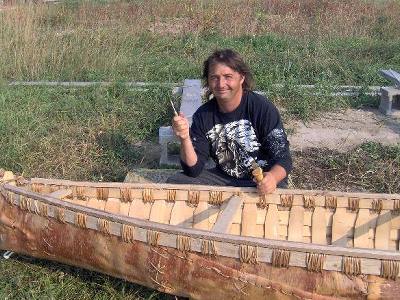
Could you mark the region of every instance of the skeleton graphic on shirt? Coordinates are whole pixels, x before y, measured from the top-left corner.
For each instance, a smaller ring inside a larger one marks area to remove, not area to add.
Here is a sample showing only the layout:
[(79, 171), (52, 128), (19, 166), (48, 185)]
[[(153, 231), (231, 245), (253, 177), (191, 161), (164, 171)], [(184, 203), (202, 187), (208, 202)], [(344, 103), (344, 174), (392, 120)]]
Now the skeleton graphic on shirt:
[(211, 142), (212, 152), (216, 154), (216, 157), (214, 158), (222, 169), (224, 171), (231, 176), (238, 178), (242, 178), (248, 174), (252, 161), (257, 158), (252, 158), (249, 153), (254, 153), (259, 150), (260, 144), (257, 139), (254, 129), (249, 120), (241, 120), (224, 124), (217, 124), (210, 130), (206, 133), (207, 139)]

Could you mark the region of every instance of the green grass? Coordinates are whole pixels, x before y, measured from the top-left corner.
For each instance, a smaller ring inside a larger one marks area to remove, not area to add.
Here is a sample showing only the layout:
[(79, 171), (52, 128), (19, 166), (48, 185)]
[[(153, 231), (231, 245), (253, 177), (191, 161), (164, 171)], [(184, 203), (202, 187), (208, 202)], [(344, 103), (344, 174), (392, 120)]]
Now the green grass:
[(176, 299), (172, 296), (157, 292), (138, 285), (114, 278), (102, 274), (60, 264), (46, 261), (33, 259), (28, 257), (14, 255), (10, 260), (0, 259), (0, 299), (63, 299), (94, 299), (99, 300), (104, 299), (133, 299), (137, 300)]
[(4, 87), (0, 89), (0, 129), (2, 136), (0, 146), (0, 166), (22, 173), (26, 176), (37, 176), (60, 177), (73, 179), (112, 180), (123, 180), (128, 169), (142, 160), (145, 155), (140, 146), (141, 141), (155, 141), (158, 129), (163, 124), (169, 124), (172, 113), (168, 99), (170, 95), (170, 88), (150, 88), (147, 92), (128, 90), (122, 84), (109, 87), (97, 87), (81, 89), (26, 87)]

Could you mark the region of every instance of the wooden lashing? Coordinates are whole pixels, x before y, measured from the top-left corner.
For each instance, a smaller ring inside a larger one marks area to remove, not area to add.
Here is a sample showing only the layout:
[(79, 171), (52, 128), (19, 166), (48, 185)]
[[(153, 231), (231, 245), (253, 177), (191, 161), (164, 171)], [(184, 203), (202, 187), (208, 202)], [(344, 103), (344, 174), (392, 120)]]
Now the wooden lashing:
[(212, 205), (221, 205), (222, 203), (222, 191), (210, 191), (209, 194), (209, 201), (208, 203)]
[(318, 272), (322, 272), (325, 260), (325, 256), (324, 254), (316, 253), (307, 253), (306, 258), (306, 267), (308, 271)]
[(263, 195), (259, 195), (259, 201), (257, 203), (257, 207), (261, 209), (266, 209), (268, 206), (266, 196), (264, 193)]
[(43, 185), (35, 183), (33, 183), (32, 182), (31, 187), (32, 192), (39, 193), (43, 190)]
[(381, 263), (381, 276), (387, 279), (396, 280), (399, 275), (399, 261), (389, 260), (382, 260)]
[(331, 209), (335, 210), (337, 207), (337, 197), (335, 196), (326, 196), (325, 199), (325, 207)]
[(142, 194), (142, 199), (144, 203), (153, 203), (154, 201), (153, 193), (152, 189), (143, 189)]
[(361, 274), (361, 260), (360, 258), (352, 257), (343, 257), (343, 266), (342, 264), (343, 272), (347, 275), (349, 275), (356, 276)]
[(133, 243), (134, 241), (134, 227), (129, 225), (123, 224), (122, 223), (121, 232), (121, 236), (123, 241), (127, 243)]
[(392, 213), (395, 214), (399, 214), (400, 212), (400, 200), (394, 200), (393, 205), (393, 209)]
[(282, 267), (286, 268), (289, 266), (290, 256), (291, 251), (283, 249), (273, 249), (272, 253), (271, 262), (274, 267)]
[(102, 187), (98, 187), (96, 190), (96, 195), (98, 200), (101, 200), (106, 201), (108, 198), (109, 192), (109, 188)]
[(130, 189), (128, 188), (124, 188), (122, 189), (121, 187), (120, 192), (120, 196), (121, 202), (125, 203), (130, 202), (132, 202), (131, 193)]
[(83, 228), (87, 228), (87, 215), (80, 213), (76, 213), (75, 218), (75, 223), (78, 227)]
[(315, 198), (313, 196), (307, 195), (303, 195), (303, 198), (304, 208), (309, 209), (314, 209), (315, 207)]
[(105, 234), (110, 234), (110, 222), (107, 220), (99, 218), (97, 222), (97, 227), (99, 231)]
[(292, 206), (293, 202), (293, 197), (294, 199), (293, 195), (286, 195), (282, 194), (280, 198), (281, 204), (282, 207), (286, 207), (290, 208)]
[(371, 208), (373, 212), (378, 214), (382, 211), (383, 207), (383, 200), (381, 199), (374, 199), (372, 202), (371, 206), (372, 206)]
[(258, 260), (258, 251), (257, 246), (244, 245), (240, 245), (239, 250), (240, 261), (243, 263), (257, 264)]
[(56, 208), (55, 211), (55, 218), (61, 223), (66, 223), (65, 218), (65, 210), (62, 208)]
[(50, 185), (49, 186), (49, 190), (50, 192), (54, 192), (60, 189), (61, 188), (57, 185), (52, 185), (54, 184)]
[(37, 201), (35, 201), (34, 205), (36, 214), (41, 216), (46, 217), (48, 216), (48, 205), (45, 204)]
[(191, 251), (191, 238), (188, 236), (182, 236), (178, 235), (177, 237), (176, 244), (178, 250), (183, 252), (187, 252)]
[(32, 212), (32, 199), (26, 197), (21, 195), (20, 198), (20, 208), (23, 210), (28, 210), (26, 211)]
[(80, 186), (75, 186), (73, 189), (73, 196), (75, 197), (79, 200), (85, 200), (86, 197), (84, 195), (84, 187)]
[(354, 212), (358, 210), (359, 208), (359, 200), (360, 200), (359, 198), (349, 197), (348, 200), (348, 205), (350, 210)]
[(166, 201), (169, 202), (175, 202), (176, 198), (176, 195), (177, 191), (175, 190), (168, 190), (167, 193), (167, 197)]
[(188, 191), (188, 205), (195, 206), (196, 208), (199, 202), (200, 195), (200, 191)]
[(217, 251), (215, 246), (215, 242), (211, 240), (202, 240), (201, 247), (201, 253), (204, 255), (215, 256), (217, 255)]
[(158, 246), (160, 234), (159, 232), (151, 230), (147, 230), (147, 243), (151, 246)]

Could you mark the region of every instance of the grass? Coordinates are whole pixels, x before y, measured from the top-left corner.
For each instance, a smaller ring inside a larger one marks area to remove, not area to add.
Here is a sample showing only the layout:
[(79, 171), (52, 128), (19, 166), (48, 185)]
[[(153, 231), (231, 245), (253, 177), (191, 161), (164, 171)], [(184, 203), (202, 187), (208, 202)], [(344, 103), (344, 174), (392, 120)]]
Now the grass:
[(0, 165), (4, 168), (11, 169), (29, 176), (37, 176), (60, 177), (72, 179), (113, 180), (123, 180), (128, 169), (135, 165), (140, 165), (140, 161), (147, 161), (141, 147), (142, 141), (154, 141), (160, 125), (169, 123), (172, 113), (168, 99), (171, 90), (164, 88), (151, 88), (145, 92), (126, 89), (122, 84), (109, 87), (98, 87), (79, 89), (29, 87), (5, 87), (0, 89), (0, 130), (2, 134)]
[[(216, 48), (233, 48), (242, 54), (254, 72), (258, 90), (265, 90), (273, 101), (285, 109), (284, 118), (310, 119), (322, 112), (349, 107), (377, 106), (379, 100), (363, 93), (356, 98), (330, 97), (334, 85), (384, 85), (389, 83), (377, 74), (380, 69), (400, 69), (400, 1), (335, 0), (331, 1), (307, 0), (303, 1), (257, 0), (243, 1), (133, 0), (129, 1), (68, 1), (55, 5), (44, 4), (5, 6), (0, 12), (0, 166), (28, 177), (38, 176), (82, 180), (121, 181), (129, 169), (136, 167), (158, 167), (157, 148), (151, 154), (147, 145), (155, 142), (159, 125), (168, 124), (172, 114), (168, 100), (171, 95), (170, 88), (153, 86), (141, 91), (126, 88), (121, 81), (181, 82), (186, 78), (200, 78), (202, 61)], [(5, 299), (92, 299), (169, 299), (166, 295), (103, 275), (54, 263), (18, 256), (10, 260), (0, 260), (0, 298)], [(303, 188), (400, 193), (400, 145), (389, 147), (367, 143), (348, 153), (337, 153), (324, 149), (312, 149), (294, 153), (293, 183), (296, 188)], [(114, 81), (111, 87), (98, 86), (87, 88), (11, 87), (5, 84), (13, 80)], [(313, 91), (297, 89), (296, 84), (315, 84)], [(284, 89), (273, 88), (275, 83), (283, 83)]]
[(379, 5), (366, 1), (305, 1), (299, 6), (296, 1), (175, 1), (112, 1), (108, 4), (86, 1), (54, 5), (40, 5), (20, 6), (0, 13), (0, 77), (4, 80), (126, 80), (180, 82), (185, 78), (199, 77), (201, 64), (213, 49), (231, 47), (242, 53), (253, 69), (260, 89), (267, 89), (271, 83), (299, 83), (312, 84), (324, 81), (333, 84), (355, 84), (364, 85), (384, 83), (377, 73), (380, 68), (397, 68), (400, 64), (400, 57), (397, 50), (400, 46), (400, 3), (396, 1), (387, 1)]
[(84, 300), (85, 299), (128, 299), (142, 300), (163, 299), (175, 299), (174, 297), (164, 294), (121, 280), (104, 275), (77, 268), (27, 257), (14, 255), (10, 260), (0, 259), (0, 299), (71, 299), (75, 298)]

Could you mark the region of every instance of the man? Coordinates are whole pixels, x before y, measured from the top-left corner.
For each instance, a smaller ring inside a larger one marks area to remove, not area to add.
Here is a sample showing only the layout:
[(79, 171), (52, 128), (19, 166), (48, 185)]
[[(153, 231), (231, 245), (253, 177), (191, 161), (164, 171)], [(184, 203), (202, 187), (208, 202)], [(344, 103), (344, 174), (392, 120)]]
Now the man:
[[(207, 97), (211, 99), (200, 107), (194, 114), (191, 129), (185, 116), (181, 113), (173, 118), (173, 128), (175, 133), (181, 141), (181, 149), (180, 154), (183, 173), (179, 173), (169, 178), (168, 183), (243, 186), (256, 186), (255, 180), (251, 177), (251, 168), (255, 161), (263, 170), (264, 179), (256, 184), (258, 189), (261, 194), (272, 193), (277, 187), (287, 187), (287, 176), (293, 167), (289, 149), (289, 144), (278, 112), (275, 106), (264, 97), (251, 91), (253, 84), (252, 74), (240, 56), (235, 52), (229, 49), (215, 51), (204, 63), (203, 74), (205, 85), (208, 90)], [(216, 168), (208, 170), (203, 168), (210, 155), (215, 162)]]

